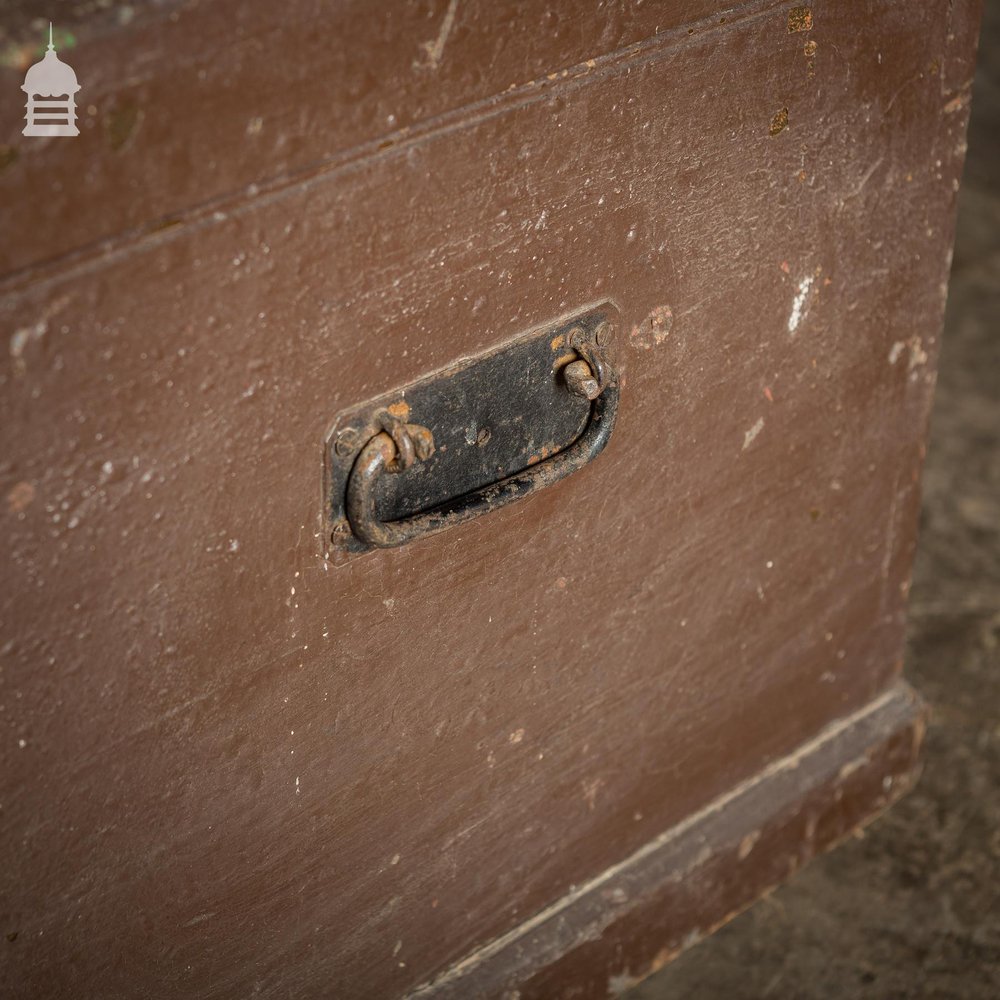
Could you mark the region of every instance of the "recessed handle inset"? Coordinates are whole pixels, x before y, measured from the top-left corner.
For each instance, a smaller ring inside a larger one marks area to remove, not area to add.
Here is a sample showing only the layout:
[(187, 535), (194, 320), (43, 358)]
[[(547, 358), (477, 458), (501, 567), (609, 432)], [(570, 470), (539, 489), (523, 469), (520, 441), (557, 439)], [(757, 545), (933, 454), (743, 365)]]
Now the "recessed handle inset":
[(609, 305), (457, 366), (348, 414), (330, 437), (329, 459), (333, 545), (348, 552), (394, 547), (459, 524), (536, 492), (578, 470), (603, 451), (615, 426), (620, 392), (619, 377), (607, 350), (615, 329)]

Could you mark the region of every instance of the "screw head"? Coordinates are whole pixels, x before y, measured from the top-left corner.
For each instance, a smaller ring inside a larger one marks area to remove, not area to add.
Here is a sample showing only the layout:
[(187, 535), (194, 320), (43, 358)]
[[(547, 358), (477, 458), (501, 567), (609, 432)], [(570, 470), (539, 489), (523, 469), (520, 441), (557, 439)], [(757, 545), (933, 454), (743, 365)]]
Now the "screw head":
[(352, 453), (357, 445), (358, 433), (357, 429), (353, 427), (345, 427), (338, 432), (335, 443), (334, 449), (337, 455), (341, 457), (347, 457)]
[(604, 347), (609, 346), (613, 341), (617, 331), (614, 323), (607, 321), (602, 321), (598, 326), (595, 334), (595, 338), (598, 345)]

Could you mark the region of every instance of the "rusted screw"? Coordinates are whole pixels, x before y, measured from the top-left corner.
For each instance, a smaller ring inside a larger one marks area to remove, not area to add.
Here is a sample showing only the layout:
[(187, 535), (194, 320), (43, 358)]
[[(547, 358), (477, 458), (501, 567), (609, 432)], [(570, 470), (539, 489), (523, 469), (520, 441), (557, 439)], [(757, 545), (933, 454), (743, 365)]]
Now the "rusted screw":
[(338, 432), (335, 444), (335, 451), (338, 456), (343, 457), (350, 456), (357, 446), (358, 432), (355, 427), (345, 427)]
[(479, 430), (476, 439), (476, 444), (480, 447), (485, 446), (489, 441), (491, 437), (491, 430), (488, 428), (483, 428)]
[(617, 332), (615, 324), (607, 321), (603, 321), (598, 326), (595, 335), (596, 342), (599, 346), (606, 347), (610, 345), (613, 341)]
[(564, 375), (568, 388), (573, 394), (589, 400), (597, 399), (601, 392), (599, 384), (587, 362), (583, 360), (578, 360), (570, 363), (564, 368)]

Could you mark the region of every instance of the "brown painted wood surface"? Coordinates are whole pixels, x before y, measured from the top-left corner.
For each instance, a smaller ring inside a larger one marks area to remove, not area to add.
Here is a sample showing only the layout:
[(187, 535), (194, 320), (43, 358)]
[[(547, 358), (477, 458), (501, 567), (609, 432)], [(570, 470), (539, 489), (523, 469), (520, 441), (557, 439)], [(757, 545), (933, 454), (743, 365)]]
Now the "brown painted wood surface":
[(74, 24), (75, 5), (66, 4), (67, 23), (88, 43), (66, 55), (87, 85), (81, 97), (81, 127), (91, 142), (44, 148), (20, 143), (19, 86), (36, 41), (21, 24), (25, 46), (8, 50), (4, 92), (9, 147), (20, 156), (0, 177), (0, 196), (21, 239), (0, 246), (0, 268), (17, 269), (75, 249), (99, 253), (101, 240), (115, 247), (252, 197), (255, 190), (272, 190), (465, 119), (472, 104), (487, 112), (506, 91), (530, 94), (552, 89), (551, 76), (585, 71), (589, 61), (608, 57), (669, 31), (710, 29), (716, 23), (717, 0), (689, 0), (672, 4), (554, 5), (543, 0), (506, 0), (502, 3), (409, 2), (387, 4), (375, 15), (369, 0), (295, 0), (278, 4), (217, 0), (211, 4), (169, 2), (142, 10), (130, 31), (114, 31), (115, 11)]
[[(2, 107), (16, 157), (1, 173), (5, 262), (0, 315), (7, 338), (0, 388), (6, 557), (2, 589), (2, 907), (3, 987), (11, 996), (401, 996), (501, 936), (890, 688), (898, 673), (922, 456), (964, 143), (977, 7), (843, 2), (813, 3), (809, 31), (789, 30), (790, 4), (621, 4), (612, 17), (575, 3), (553, 23), (544, 3), (459, 3), (435, 65), (425, 43), (441, 39), (449, 4), (390, 4), (379, 18), (346, 3), (321, 19), (318, 5), (176, 4), (118, 30), (80, 27), (81, 45), (66, 55), (98, 110), (78, 141), (20, 140), (18, 72), (4, 70)], [(621, 308), (622, 408), (614, 438), (596, 463), (535, 497), (433, 538), (340, 565), (328, 556), (321, 496), (323, 434), (339, 410), (604, 298)], [(132, 101), (137, 114), (117, 149), (101, 121)]]
[(743, 909), (750, 902), (791, 876), (817, 853), (844, 839), (909, 789), (920, 771), (916, 761), (924, 730), (924, 715), (919, 702), (902, 683), (848, 718), (837, 721), (793, 753), (777, 761), (595, 878), (416, 991), (413, 1000), (478, 1000), (495, 997), (542, 1000), (559, 997), (587, 1000), (619, 995)]

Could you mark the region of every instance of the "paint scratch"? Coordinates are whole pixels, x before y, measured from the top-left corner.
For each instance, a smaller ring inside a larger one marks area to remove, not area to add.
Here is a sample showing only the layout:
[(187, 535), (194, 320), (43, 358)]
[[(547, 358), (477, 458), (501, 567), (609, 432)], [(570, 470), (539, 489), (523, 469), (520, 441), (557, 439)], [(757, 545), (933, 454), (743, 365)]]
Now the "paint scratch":
[(757, 421), (750, 429), (745, 432), (742, 450), (746, 450), (751, 445), (763, 428), (765, 424), (764, 418), (760, 417)]
[(452, 29), (459, 0), (450, 0), (437, 38), (432, 42), (423, 43), (423, 47), (427, 54), (428, 64), (432, 69), (436, 69), (439, 65), (444, 48)]
[(793, 301), (790, 315), (788, 321), (788, 331), (790, 335), (794, 336), (798, 328), (805, 313), (805, 304), (814, 279), (812, 275), (807, 275), (800, 283), (798, 291)]

